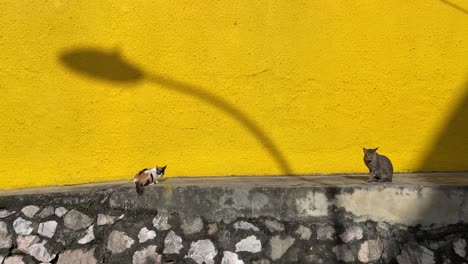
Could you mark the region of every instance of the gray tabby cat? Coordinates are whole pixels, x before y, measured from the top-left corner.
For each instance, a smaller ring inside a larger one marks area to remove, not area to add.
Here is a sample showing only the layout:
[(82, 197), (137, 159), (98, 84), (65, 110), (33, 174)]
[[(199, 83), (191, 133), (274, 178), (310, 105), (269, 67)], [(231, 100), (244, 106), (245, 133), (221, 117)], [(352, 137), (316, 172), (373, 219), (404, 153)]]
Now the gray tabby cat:
[(376, 152), (378, 148), (373, 149), (369, 149), (363, 148), (364, 154), (364, 160), (365, 164), (369, 169), (370, 173), (369, 177), (368, 182), (391, 182), (393, 173), (393, 167), (391, 162), (386, 156), (380, 155)]

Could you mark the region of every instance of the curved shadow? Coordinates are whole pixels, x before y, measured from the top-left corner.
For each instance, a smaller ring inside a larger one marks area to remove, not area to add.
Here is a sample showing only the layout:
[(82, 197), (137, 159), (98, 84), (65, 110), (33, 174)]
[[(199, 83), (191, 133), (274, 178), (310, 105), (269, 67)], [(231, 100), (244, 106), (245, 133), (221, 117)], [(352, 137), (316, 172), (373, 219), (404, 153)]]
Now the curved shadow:
[(95, 78), (113, 82), (130, 83), (144, 80), (196, 98), (209, 104), (230, 116), (241, 124), (264, 146), (276, 163), (283, 174), (293, 174), (291, 167), (283, 154), (269, 136), (250, 118), (246, 114), (224, 99), (220, 98), (199, 86), (196, 86), (154, 73), (146, 72), (128, 62), (116, 52), (111, 52), (101, 49), (89, 47), (83, 47), (62, 52), (59, 57), (59, 61), (68, 68), (72, 69), (74, 72)]

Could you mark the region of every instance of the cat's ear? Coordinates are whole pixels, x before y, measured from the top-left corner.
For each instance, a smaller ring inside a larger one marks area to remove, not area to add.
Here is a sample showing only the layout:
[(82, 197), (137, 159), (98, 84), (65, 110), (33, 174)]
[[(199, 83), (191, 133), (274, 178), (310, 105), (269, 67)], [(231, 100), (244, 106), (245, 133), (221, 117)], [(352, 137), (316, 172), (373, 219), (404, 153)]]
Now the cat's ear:
[(375, 152), (377, 151), (379, 147), (378, 147), (374, 149), (374, 153)]
[(363, 147), (363, 152), (366, 153), (366, 148)]

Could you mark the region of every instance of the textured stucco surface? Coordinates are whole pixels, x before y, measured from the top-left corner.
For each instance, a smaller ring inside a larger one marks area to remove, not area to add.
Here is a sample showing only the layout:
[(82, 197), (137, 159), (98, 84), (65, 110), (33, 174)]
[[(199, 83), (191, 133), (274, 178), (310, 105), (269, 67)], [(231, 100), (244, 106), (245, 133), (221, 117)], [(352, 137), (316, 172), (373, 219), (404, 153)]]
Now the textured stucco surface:
[[(452, 143), (453, 148), (439, 148), (436, 154), (448, 157), (424, 163), (447, 124), (464, 100), (468, 73), (468, 15), (466, 2), (426, 1), (372, 1), (368, 2), (330, 1), (162, 1), (29, 1), (3, 0), (0, 4), (0, 110), (0, 189), (127, 179), (143, 167), (168, 164), (167, 176), (240, 175), (264, 175), (353, 172), (362, 172), (366, 170), (361, 158), (361, 147), (377, 147), (393, 161), (395, 170), (400, 172), (426, 170), (454, 171), (467, 170), (467, 155), (460, 150), (468, 146), (466, 137)], [(60, 61), (63, 56), (86, 48), (95, 52), (80, 55), (118, 59), (137, 68), (141, 75), (124, 76), (117, 68), (84, 63), (80, 73)], [(455, 128), (462, 136), (468, 125), (460, 121)], [(106, 79), (95, 72), (105, 71), (113, 77)]]

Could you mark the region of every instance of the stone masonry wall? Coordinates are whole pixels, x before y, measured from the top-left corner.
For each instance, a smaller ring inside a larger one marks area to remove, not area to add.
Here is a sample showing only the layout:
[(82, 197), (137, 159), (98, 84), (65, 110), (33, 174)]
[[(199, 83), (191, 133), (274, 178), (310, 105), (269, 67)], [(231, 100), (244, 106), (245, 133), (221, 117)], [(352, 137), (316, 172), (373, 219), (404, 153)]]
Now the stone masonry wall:
[[(216, 208), (201, 208), (196, 205), (203, 202), (202, 197), (213, 199), (218, 187), (198, 189), (199, 193), (187, 187), (163, 186), (147, 190), (143, 196), (135, 196), (131, 187), (82, 190), (78, 192), (0, 196), (0, 263), (8, 264), (19, 263), (57, 263), (62, 264), (95, 263), (207, 263), (239, 264), (244, 263), (397, 263), (401, 264), (420, 263), (468, 263), (467, 245), (468, 235), (468, 224), (463, 221), (448, 224), (412, 225), (402, 224), (395, 221), (376, 221), (370, 218), (357, 217), (335, 203), (328, 203), (327, 216), (289, 217), (278, 217), (273, 213), (269, 215), (258, 215), (254, 212), (245, 213), (234, 200), (225, 202), (232, 206), (225, 210), (226, 218), (210, 217), (208, 212)], [(174, 192), (191, 197), (194, 201), (191, 209), (186, 206), (179, 208), (169, 205), (168, 201), (173, 201)], [(282, 192), (263, 187), (259, 190), (249, 188), (245, 194), (248, 202), (253, 195)], [(341, 189), (330, 190), (321, 188), (314, 193), (324, 193), (329, 199), (348, 192)], [(313, 211), (321, 206), (313, 200), (308, 207)], [(137, 201), (138, 206), (124, 203), (120, 199)], [(150, 208), (143, 206), (151, 202), (158, 203), (158, 208)], [(223, 187), (219, 195), (229, 195), (229, 191)], [(266, 196), (273, 201), (282, 197)], [(155, 195), (160, 199), (149, 201)], [(299, 198), (303, 195), (296, 189)], [(285, 193), (292, 190), (282, 188)]]

